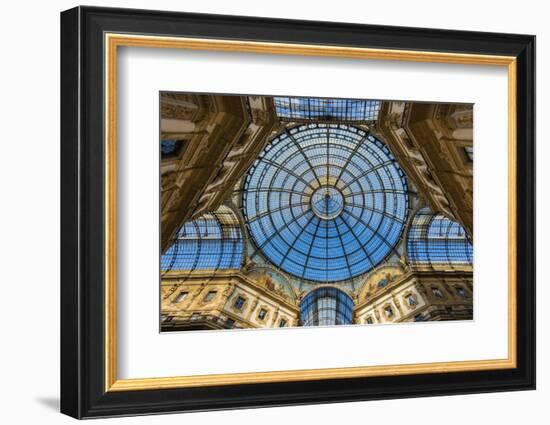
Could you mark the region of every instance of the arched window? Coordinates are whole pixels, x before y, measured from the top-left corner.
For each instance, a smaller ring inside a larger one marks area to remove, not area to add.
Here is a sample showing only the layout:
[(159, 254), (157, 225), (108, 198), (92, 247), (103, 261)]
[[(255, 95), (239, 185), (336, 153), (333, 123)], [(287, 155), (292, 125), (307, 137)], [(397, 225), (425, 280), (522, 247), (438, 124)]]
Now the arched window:
[(418, 211), (413, 220), (408, 235), (408, 255), (410, 260), (413, 264), (428, 265), (445, 265), (452, 268), (455, 265), (472, 265), (473, 261), (473, 248), (462, 226), (440, 214), (434, 213), (427, 207)]
[(353, 301), (346, 293), (334, 287), (321, 287), (308, 293), (300, 303), (300, 317), (302, 326), (328, 326), (346, 324), (352, 324), (354, 306)]
[(388, 279), (384, 279), (386, 278), (382, 279), (378, 282), (377, 286), (380, 288), (382, 288), (388, 285), (389, 282)]
[(243, 239), (238, 219), (231, 209), (223, 205), (214, 212), (207, 213), (196, 219), (185, 223), (180, 229), (174, 242), (161, 257), (161, 267), (162, 271), (177, 270), (201, 270), (236, 269), (240, 268), (243, 250)]

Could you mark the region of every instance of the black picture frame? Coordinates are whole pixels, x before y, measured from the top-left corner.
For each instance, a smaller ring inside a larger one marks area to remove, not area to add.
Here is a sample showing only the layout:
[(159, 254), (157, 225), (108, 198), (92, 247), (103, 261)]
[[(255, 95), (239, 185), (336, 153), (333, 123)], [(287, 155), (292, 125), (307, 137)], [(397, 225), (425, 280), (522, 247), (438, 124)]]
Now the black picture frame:
[[(76, 418), (82, 418), (286, 405), (291, 405), (535, 389), (535, 37), (530, 35), (489, 33), (275, 19), (122, 9), (77, 7), (61, 13), (61, 348), (61, 412)], [(104, 290), (105, 252), (104, 148), (104, 36), (106, 32), (273, 42), (440, 52), (514, 56), (517, 60), (517, 366), (512, 369), (288, 382), (111, 392), (105, 390)]]

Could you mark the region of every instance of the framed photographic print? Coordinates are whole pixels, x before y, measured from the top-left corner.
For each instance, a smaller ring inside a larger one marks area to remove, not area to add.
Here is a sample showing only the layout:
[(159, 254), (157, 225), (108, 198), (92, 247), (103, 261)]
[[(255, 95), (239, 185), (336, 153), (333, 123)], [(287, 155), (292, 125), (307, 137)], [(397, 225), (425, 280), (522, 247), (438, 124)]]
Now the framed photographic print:
[(79, 418), (530, 389), (535, 388), (534, 36), (86, 7), (78, 7), (61, 13), (62, 162), (61, 412)]

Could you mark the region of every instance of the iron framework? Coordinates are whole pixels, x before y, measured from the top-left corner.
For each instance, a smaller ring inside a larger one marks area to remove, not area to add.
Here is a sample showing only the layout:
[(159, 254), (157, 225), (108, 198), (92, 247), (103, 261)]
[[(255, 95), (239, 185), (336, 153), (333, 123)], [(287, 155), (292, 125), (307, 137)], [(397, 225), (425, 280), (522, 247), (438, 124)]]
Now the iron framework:
[(352, 299), (344, 292), (334, 287), (321, 287), (308, 293), (304, 298), (300, 304), (300, 318), (301, 326), (329, 326), (336, 325), (351, 324), (353, 319), (353, 312), (354, 304)]
[(161, 257), (161, 271), (166, 272), (172, 270), (186, 270), (190, 271), (197, 270), (237, 269), (241, 266), (243, 252), (243, 238), (238, 219), (235, 214), (229, 207), (222, 205), (215, 212), (205, 214), (198, 218), (187, 222), (180, 228), (173, 243)]
[(443, 265), (451, 269), (458, 265), (473, 265), (473, 247), (465, 231), (460, 224), (447, 218), (441, 214), (432, 212), (428, 207), (424, 207), (417, 212), (412, 221), (408, 234), (408, 258), (413, 264), (437, 266), (441, 268)]
[(380, 101), (372, 100), (339, 99), (325, 98), (292, 97), (274, 97), (274, 101), (277, 114), (280, 119), (286, 121), (344, 122), (349, 123), (372, 122), (377, 120), (380, 107)]
[(319, 282), (334, 282), (346, 280), (367, 272), (391, 254), (399, 241), (406, 221), (408, 208), (408, 190), (405, 175), (384, 143), (363, 129), (349, 125), (312, 123), (287, 129), (267, 145), (246, 176), (242, 193), (243, 211), (250, 235), (256, 246), (271, 263), (298, 278)]

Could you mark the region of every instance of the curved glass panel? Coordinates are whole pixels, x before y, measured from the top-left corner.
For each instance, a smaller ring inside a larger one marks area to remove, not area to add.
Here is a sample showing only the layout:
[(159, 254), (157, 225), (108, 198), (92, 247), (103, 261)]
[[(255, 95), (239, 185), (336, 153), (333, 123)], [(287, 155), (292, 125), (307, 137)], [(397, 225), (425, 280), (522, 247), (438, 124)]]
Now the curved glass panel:
[(302, 326), (326, 326), (347, 324), (351, 324), (353, 319), (353, 310), (354, 306), (353, 301), (345, 292), (333, 287), (322, 287), (312, 291), (306, 295), (300, 304), (300, 318)]
[(394, 249), (401, 236), (406, 218), (408, 205), (407, 184), (403, 173), (385, 144), (370, 134), (356, 127), (344, 125), (307, 124), (286, 130), (267, 146), (247, 174), (243, 194), (243, 209), (246, 222), (254, 243), (272, 263), (296, 277), (319, 282), (332, 282), (345, 280), (366, 272), (384, 260)]
[(336, 218), (342, 212), (344, 205), (344, 198), (341, 192), (334, 187), (328, 185), (319, 187), (313, 194), (311, 198), (311, 207), (315, 215), (325, 220)]
[(205, 214), (194, 220), (187, 222), (180, 228), (175, 241), (161, 257), (161, 270), (165, 271), (172, 270), (229, 269), (238, 269), (241, 263), (243, 250), (243, 241), (238, 219), (230, 208), (222, 206), (214, 212)]
[(440, 214), (434, 213), (427, 207), (420, 209), (414, 217), (411, 224), (408, 235), (408, 254), (409, 258), (413, 263), (420, 264), (428, 264), (447, 265), (451, 268), (453, 264), (467, 264), (472, 265), (473, 261), (473, 248), (462, 226)]

